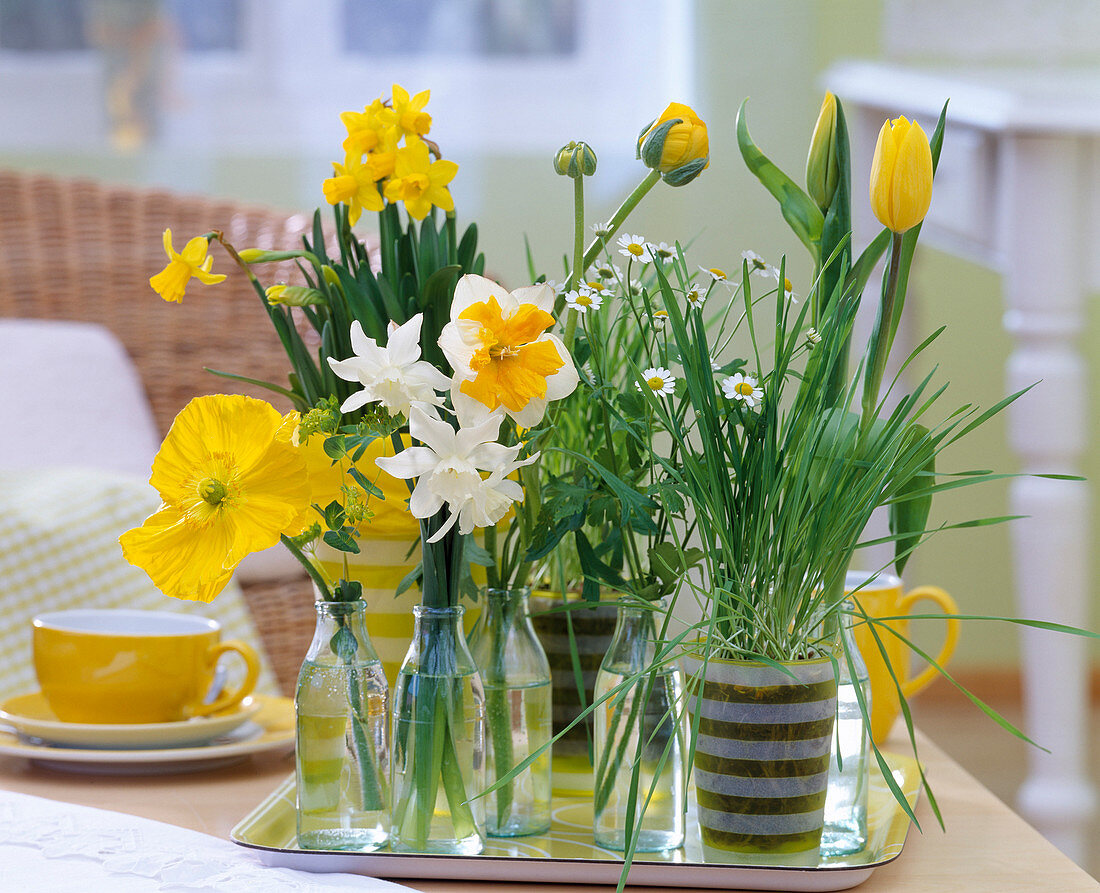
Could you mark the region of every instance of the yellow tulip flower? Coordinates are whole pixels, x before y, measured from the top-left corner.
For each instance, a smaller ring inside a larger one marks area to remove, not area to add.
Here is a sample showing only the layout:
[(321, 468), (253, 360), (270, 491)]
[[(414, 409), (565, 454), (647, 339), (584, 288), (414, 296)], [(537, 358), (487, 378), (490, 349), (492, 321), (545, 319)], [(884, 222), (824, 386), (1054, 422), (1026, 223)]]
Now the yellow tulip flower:
[(709, 144), (707, 126), (688, 105), (672, 102), (665, 110), (660, 117), (650, 124), (638, 138), (637, 154), (648, 167), (661, 173), (663, 180), (673, 186), (685, 185), (699, 175), (709, 164)]
[(309, 487), (304, 458), (299, 450), (277, 436), (284, 418), (265, 401), (239, 395), (217, 395), (194, 398), (177, 416), (153, 463), (151, 481), (164, 503), (144, 524), (121, 535), (120, 542), (125, 559), (146, 571), (160, 591), (177, 598), (209, 602), (224, 588), (243, 557), (278, 543), (282, 533), (296, 534), (305, 526), (309, 513)]
[(183, 299), (187, 283), (193, 277), (206, 284), (214, 284), (225, 280), (226, 275), (210, 273), (214, 258), (207, 256), (209, 242), (204, 236), (198, 236), (189, 240), (182, 252), (178, 253), (173, 249), (171, 229), (165, 229), (163, 236), (163, 246), (170, 260), (166, 268), (149, 279), (150, 286), (166, 301), (180, 303)]
[(838, 115), (836, 97), (830, 92), (826, 92), (812, 136), (806, 164), (806, 181), (808, 194), (823, 212), (829, 208), (839, 180), (840, 171), (836, 153), (835, 135)]
[(930, 206), (933, 177), (932, 158), (928, 139), (918, 123), (899, 117), (893, 121), (887, 120), (880, 131), (872, 164), (870, 180), (870, 201), (874, 214), (883, 225), (896, 233), (902, 233), (919, 224), (924, 218)]

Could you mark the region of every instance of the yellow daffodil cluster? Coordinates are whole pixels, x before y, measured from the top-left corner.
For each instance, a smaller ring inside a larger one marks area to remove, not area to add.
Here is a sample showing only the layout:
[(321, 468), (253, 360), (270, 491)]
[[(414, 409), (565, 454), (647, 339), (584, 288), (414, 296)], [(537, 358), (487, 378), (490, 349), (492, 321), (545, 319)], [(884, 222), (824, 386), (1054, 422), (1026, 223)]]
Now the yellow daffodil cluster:
[(376, 212), (382, 211), (387, 203), (403, 202), (410, 217), (423, 220), (434, 205), (448, 212), (454, 210), (454, 202), (447, 186), (457, 173), (458, 165), (451, 161), (430, 157), (439, 150), (425, 139), (431, 128), (431, 116), (423, 110), (429, 98), (429, 90), (411, 97), (405, 89), (395, 83), (389, 103), (377, 98), (360, 112), (345, 112), (340, 117), (348, 132), (343, 144), (345, 155), (343, 163), (333, 162), (334, 176), (323, 181), (323, 193), (330, 204), (347, 203), (349, 210), (349, 222), (354, 225), (364, 209)]

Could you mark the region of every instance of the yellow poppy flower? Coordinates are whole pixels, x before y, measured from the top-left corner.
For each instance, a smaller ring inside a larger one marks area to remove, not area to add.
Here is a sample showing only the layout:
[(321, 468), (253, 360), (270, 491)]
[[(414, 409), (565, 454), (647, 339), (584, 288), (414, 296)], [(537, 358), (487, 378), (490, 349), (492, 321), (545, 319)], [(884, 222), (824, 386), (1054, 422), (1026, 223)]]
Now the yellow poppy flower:
[(383, 210), (384, 202), (370, 170), (356, 154), (347, 156), (343, 165), (333, 162), (334, 176), (323, 181), (322, 187), (326, 200), (333, 205), (343, 202), (349, 205), (349, 224), (354, 225), (361, 215), (363, 209), (379, 212)]
[(404, 133), (421, 137), (427, 135), (431, 126), (431, 116), (422, 110), (430, 98), (430, 91), (422, 91), (410, 99), (409, 92), (399, 85), (394, 84), (392, 95), (392, 118), (394, 122)]
[(576, 388), (579, 378), (571, 357), (560, 340), (546, 330), (555, 323), (551, 311), (555, 297), (553, 289), (541, 284), (509, 292), (485, 277), (465, 275), (457, 283), (451, 309), (451, 321), (441, 332), (439, 344), (455, 372), (451, 399), (460, 416), (472, 419), (501, 407), (522, 427), (531, 428), (543, 418), (548, 401), (564, 398)]
[(297, 533), (304, 525), (309, 506), (309, 490), (305, 462), (299, 450), (276, 436), (284, 418), (265, 401), (238, 395), (219, 395), (194, 398), (177, 416), (153, 463), (151, 482), (164, 503), (144, 524), (123, 534), (120, 541), (125, 559), (146, 571), (160, 590), (176, 598), (210, 602), (224, 587), (241, 560), (248, 554), (273, 546), (283, 533)]
[(424, 219), (434, 205), (446, 211), (454, 211), (453, 199), (446, 186), (457, 173), (458, 165), (452, 161), (444, 160), (430, 161), (428, 146), (419, 139), (397, 150), (393, 178), (385, 185), (385, 195), (391, 202), (404, 201), (408, 215), (419, 220)]
[(209, 244), (205, 237), (197, 236), (188, 241), (182, 252), (178, 253), (173, 248), (171, 230), (166, 228), (163, 234), (163, 246), (169, 258), (169, 264), (160, 272), (149, 279), (149, 284), (164, 300), (178, 303), (182, 301), (187, 283), (193, 277), (206, 284), (215, 284), (224, 280), (226, 275), (210, 273), (214, 258), (207, 256)]

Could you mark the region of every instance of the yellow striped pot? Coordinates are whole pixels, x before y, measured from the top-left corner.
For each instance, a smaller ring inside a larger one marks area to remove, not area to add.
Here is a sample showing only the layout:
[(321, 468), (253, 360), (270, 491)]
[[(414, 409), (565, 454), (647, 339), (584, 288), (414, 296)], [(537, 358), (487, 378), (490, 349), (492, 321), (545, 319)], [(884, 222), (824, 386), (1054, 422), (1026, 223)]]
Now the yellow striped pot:
[(684, 665), (691, 678), (690, 721), (699, 720), (693, 762), (700, 831), (707, 859), (721, 860), (724, 854), (782, 855), (814, 851), (820, 844), (827, 787), (837, 689), (832, 660), (824, 659), (784, 664), (786, 671), (761, 663), (711, 658), (704, 668), (701, 658), (689, 656)]

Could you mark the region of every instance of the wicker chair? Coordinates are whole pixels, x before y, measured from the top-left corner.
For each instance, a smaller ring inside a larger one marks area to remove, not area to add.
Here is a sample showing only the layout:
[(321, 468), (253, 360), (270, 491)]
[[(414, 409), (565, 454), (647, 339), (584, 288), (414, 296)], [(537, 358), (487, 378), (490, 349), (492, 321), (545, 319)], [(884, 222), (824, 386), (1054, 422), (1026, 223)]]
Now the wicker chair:
[[(0, 171), (0, 317), (94, 321), (114, 331), (140, 371), (160, 432), (165, 434), (175, 415), (193, 396), (212, 393), (247, 393), (267, 399), (286, 410), (270, 392), (211, 375), (203, 367), (223, 369), (259, 379), (285, 383), (289, 362), (246, 277), (234, 275), (228, 257), (215, 255), (215, 270), (230, 274), (216, 289), (194, 283), (182, 305), (166, 305), (149, 287), (148, 278), (166, 264), (160, 234), (171, 226), (178, 251), (189, 237), (219, 228), (238, 247), (283, 248), (297, 245), (312, 219), (226, 201), (176, 195), (163, 190), (108, 186), (91, 181)], [(246, 598), (282, 689), (290, 694), (314, 627), (312, 599), (305, 575), (297, 578), (244, 585)], [(279, 270), (265, 270), (272, 278), (293, 281), (298, 271), (289, 263)]]

